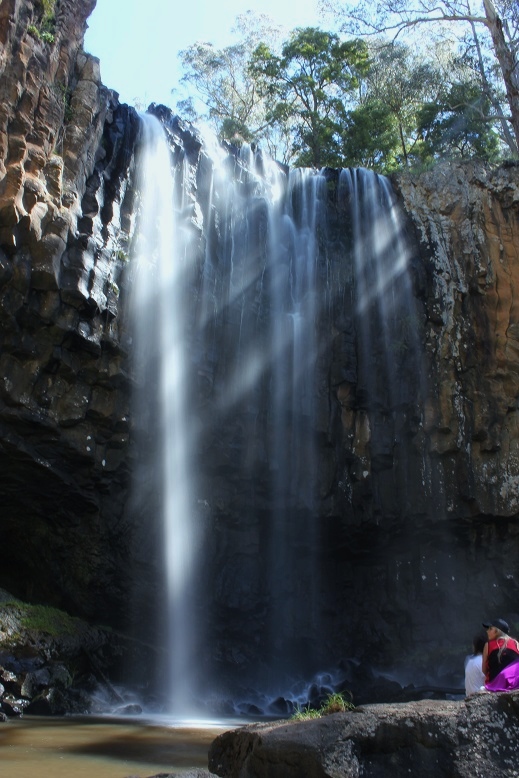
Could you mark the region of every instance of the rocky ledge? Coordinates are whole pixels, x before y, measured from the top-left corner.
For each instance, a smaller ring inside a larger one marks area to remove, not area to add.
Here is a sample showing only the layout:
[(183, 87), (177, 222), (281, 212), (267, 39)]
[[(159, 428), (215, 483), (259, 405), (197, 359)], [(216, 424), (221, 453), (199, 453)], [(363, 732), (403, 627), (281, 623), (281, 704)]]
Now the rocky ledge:
[(127, 639), (111, 630), (87, 623), (58, 609), (25, 603), (0, 588), (0, 721), (25, 714), (44, 715), (87, 714), (113, 712), (121, 715), (140, 713), (140, 708), (115, 686), (120, 679), (111, 676), (111, 671), (118, 662), (122, 654), (131, 655), (133, 650)]
[(439, 701), (425, 700), (409, 703), (366, 705), (345, 713), (337, 713), (317, 719), (301, 721), (291, 720), (249, 725), (236, 730), (225, 732), (213, 741), (209, 754), (209, 774), (227, 778), (389, 778), (393, 776), (415, 775), (421, 778), (475, 778), (492, 775), (510, 778), (519, 776), (519, 692), (502, 694), (481, 693), (460, 701)]

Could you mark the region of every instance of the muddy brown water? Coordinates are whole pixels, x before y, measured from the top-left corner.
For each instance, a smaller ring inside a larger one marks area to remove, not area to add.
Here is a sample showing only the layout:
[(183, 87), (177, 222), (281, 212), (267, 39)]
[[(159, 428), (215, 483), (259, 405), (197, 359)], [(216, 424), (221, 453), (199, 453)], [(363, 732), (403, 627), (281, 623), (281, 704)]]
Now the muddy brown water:
[(231, 729), (234, 725), (206, 724), (187, 724), (172, 725), (136, 720), (123, 720), (88, 718), (58, 718), (25, 717), (0, 723), (0, 778), (102, 778), (145, 778), (161, 773), (182, 774), (194, 768), (207, 768), (207, 753), (212, 740), (225, 729)]

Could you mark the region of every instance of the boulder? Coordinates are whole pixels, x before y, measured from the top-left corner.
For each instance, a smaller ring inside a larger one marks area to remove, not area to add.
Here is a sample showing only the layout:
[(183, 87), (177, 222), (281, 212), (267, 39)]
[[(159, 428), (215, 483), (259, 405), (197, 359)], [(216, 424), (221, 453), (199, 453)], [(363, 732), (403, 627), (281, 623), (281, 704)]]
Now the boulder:
[(519, 754), (519, 693), (493, 694), (484, 692), (460, 701), (422, 701), (410, 703), (361, 706), (353, 711), (305, 721), (290, 720), (250, 725), (222, 734), (213, 741), (209, 753), (209, 769), (222, 778), (356, 778), (400, 778), (404, 775), (414, 775), (423, 778), (485, 778), (490, 775), (510, 778), (518, 776)]

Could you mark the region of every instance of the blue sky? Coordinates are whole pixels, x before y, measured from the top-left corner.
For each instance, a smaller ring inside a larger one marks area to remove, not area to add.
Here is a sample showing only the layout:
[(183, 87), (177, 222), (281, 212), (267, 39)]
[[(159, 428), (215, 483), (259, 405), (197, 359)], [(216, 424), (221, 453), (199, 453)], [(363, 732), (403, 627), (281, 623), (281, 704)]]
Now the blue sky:
[(237, 15), (250, 10), (270, 16), (275, 23), (285, 26), (289, 30), (303, 26), (320, 26), (316, 0), (225, 0), (186, 0), (182, 3), (171, 0), (97, 0), (97, 5), (88, 22), (88, 29), (85, 38), (85, 49), (100, 59), (102, 80), (106, 86), (119, 92), (121, 101), (145, 107), (151, 102), (159, 102), (174, 107), (175, 99), (171, 94), (171, 89), (176, 87), (181, 74), (177, 58), (178, 51), (197, 41), (211, 42), (219, 48), (233, 42), (231, 31)]

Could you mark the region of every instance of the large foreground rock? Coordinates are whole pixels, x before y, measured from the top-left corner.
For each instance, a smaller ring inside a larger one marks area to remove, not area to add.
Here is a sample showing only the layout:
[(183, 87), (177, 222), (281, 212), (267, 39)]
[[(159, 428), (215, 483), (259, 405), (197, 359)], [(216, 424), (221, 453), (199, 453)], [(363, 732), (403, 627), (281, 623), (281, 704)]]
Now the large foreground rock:
[(312, 720), (255, 724), (221, 734), (213, 743), (209, 753), (209, 770), (223, 778), (384, 778), (408, 775), (426, 777), (472, 778), (495, 775), (503, 778), (519, 776), (519, 693), (493, 695), (482, 693), (462, 701), (422, 701), (411, 703), (361, 706), (352, 712), (335, 714)]

